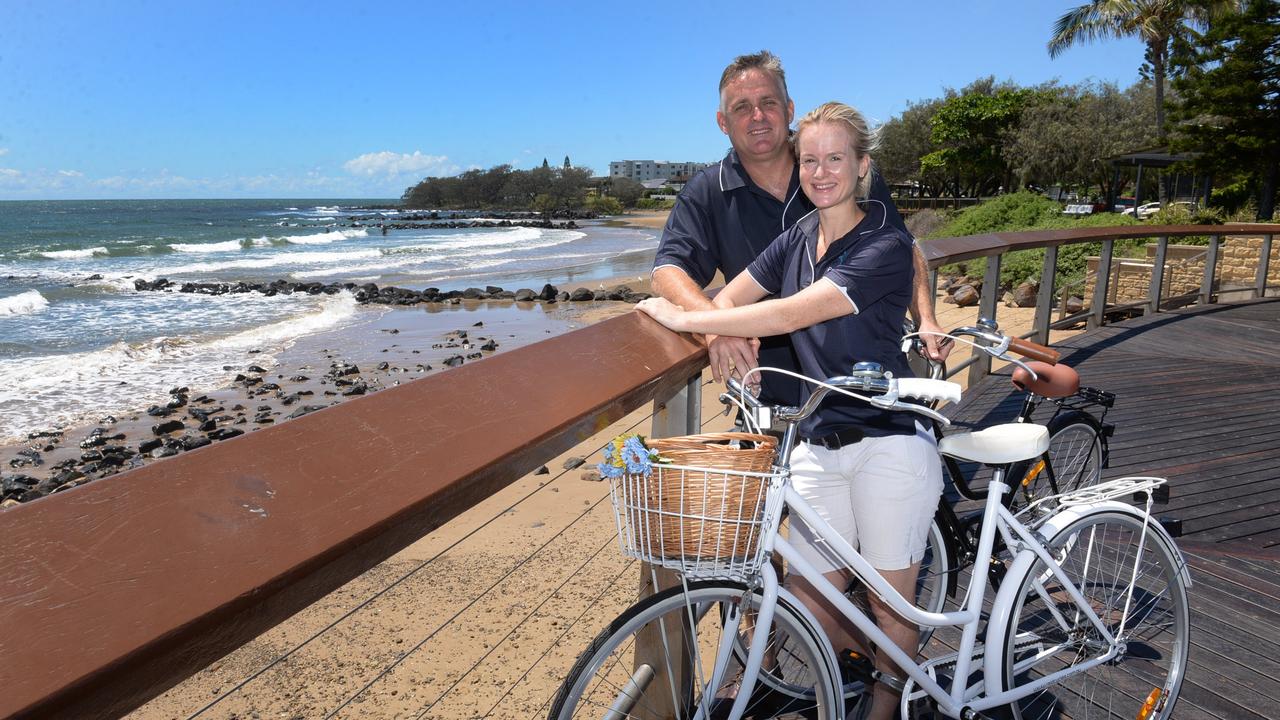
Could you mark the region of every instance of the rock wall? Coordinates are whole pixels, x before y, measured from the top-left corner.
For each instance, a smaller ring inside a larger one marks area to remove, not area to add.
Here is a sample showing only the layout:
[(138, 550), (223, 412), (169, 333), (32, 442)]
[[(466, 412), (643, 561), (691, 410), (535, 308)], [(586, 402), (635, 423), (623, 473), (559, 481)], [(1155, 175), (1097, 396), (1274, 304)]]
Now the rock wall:
[[(1219, 260), (1215, 278), (1221, 288), (1254, 287), (1262, 242), (1262, 237), (1227, 237), (1219, 248)], [(1170, 244), (1167, 249), (1162, 297), (1176, 296), (1199, 291), (1204, 274), (1206, 246), (1180, 245)], [(1147, 300), (1156, 251), (1156, 243), (1146, 245), (1146, 259), (1113, 259), (1108, 295), (1108, 303), (1123, 303)], [(1268, 287), (1280, 290), (1280, 241), (1273, 239), (1268, 271)], [(1088, 305), (1092, 299), (1099, 261), (1098, 256), (1087, 259), (1087, 275), (1083, 289), (1078, 293)]]

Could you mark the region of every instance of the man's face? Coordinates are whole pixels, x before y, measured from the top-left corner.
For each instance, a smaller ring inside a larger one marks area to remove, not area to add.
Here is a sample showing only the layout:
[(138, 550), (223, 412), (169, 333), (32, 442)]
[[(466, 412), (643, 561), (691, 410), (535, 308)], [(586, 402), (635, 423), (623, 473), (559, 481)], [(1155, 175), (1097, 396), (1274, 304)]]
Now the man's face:
[(738, 154), (748, 159), (763, 160), (788, 152), (788, 129), (793, 113), (793, 104), (784, 95), (779, 83), (770, 73), (755, 69), (750, 69), (741, 73), (727, 84), (721, 93), (721, 110), (717, 112), (717, 122), (721, 130), (727, 135)]

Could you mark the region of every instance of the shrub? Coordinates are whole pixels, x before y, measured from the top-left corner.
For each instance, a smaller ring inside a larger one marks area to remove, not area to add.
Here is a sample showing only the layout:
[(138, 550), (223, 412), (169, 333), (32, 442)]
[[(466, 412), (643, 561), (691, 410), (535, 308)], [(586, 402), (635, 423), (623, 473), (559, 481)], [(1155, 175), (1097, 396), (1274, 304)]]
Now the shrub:
[(670, 209), (674, 207), (674, 201), (661, 199), (649, 198), (642, 198), (636, 201), (636, 209), (657, 210)]
[[(954, 220), (932, 233), (931, 237), (952, 237), (987, 233), (1080, 227), (1128, 226), (1139, 224), (1133, 217), (1110, 213), (1102, 213), (1077, 218), (1064, 215), (1062, 204), (1031, 192), (1020, 192), (1002, 196), (959, 212)], [(1001, 261), (1000, 288), (1006, 290), (1028, 280), (1040, 282), (1044, 259), (1044, 249), (1008, 252)], [(1088, 257), (1101, 253), (1101, 242), (1059, 246), (1055, 287), (1084, 278)], [(938, 270), (943, 275), (981, 275), (984, 265), (981, 260), (944, 266)], [(1146, 240), (1121, 240), (1114, 243), (1113, 251), (1117, 257), (1126, 256), (1145, 246)]]

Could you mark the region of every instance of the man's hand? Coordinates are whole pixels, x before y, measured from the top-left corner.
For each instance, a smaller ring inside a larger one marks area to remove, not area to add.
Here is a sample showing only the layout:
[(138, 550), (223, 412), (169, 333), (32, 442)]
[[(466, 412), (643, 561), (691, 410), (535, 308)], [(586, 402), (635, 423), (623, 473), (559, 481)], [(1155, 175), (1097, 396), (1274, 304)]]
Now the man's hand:
[[(706, 339), (711, 369), (716, 382), (721, 383), (728, 377), (736, 377), (741, 380), (744, 374), (758, 365), (759, 340), (755, 338), (748, 338), (708, 335)], [(758, 386), (760, 381), (759, 373), (753, 375), (749, 385)]]
[(929, 359), (939, 363), (944, 362), (949, 355), (954, 344), (951, 338), (940, 335), (945, 331), (935, 322), (922, 320), (919, 324), (917, 331), (925, 346), (926, 353)]

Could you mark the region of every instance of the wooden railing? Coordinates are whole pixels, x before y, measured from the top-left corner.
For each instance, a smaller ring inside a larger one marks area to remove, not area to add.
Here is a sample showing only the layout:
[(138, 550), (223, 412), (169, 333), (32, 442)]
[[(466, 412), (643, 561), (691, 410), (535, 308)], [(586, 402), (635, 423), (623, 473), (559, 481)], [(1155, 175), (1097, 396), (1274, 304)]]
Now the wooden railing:
[[(309, 604), (635, 408), (656, 402), (655, 433), (676, 434), (699, 427), (696, 381), (706, 360), (701, 347), (633, 313), (141, 468), (0, 512), (0, 717), (114, 717), (128, 711)], [(1256, 293), (1265, 294), (1272, 225), (1094, 228), (950, 238), (924, 244), (931, 265), (985, 257), (987, 265), (979, 313), (996, 317), (1000, 258), (1009, 251), (1042, 247), (1048, 252), (1040, 300), (1050, 298), (1057, 246), (1101, 240), (1104, 260), (1098, 285), (1105, 285), (1114, 239), (1157, 236), (1161, 248), (1173, 237), (1215, 233), (1199, 301), (1212, 301), (1217, 239), (1230, 235), (1264, 236)], [(1041, 302), (1032, 336), (1047, 337), (1049, 302)], [(1096, 292), (1092, 318), (1106, 320), (1105, 287)], [(1148, 309), (1156, 312), (1162, 303), (1157, 282)], [(969, 372), (986, 372), (986, 365), (976, 360)]]

